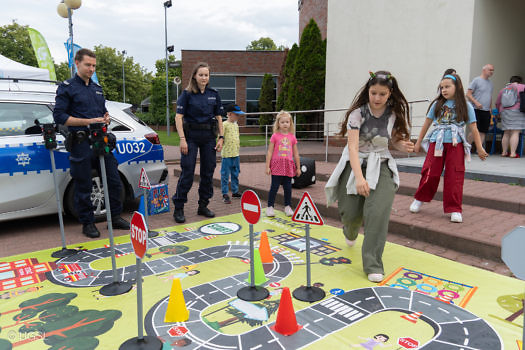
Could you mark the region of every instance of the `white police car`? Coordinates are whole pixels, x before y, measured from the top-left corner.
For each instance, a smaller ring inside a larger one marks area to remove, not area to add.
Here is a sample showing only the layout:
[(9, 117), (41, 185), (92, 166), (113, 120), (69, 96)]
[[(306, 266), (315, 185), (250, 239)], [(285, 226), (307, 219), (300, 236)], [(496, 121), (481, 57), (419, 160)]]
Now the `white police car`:
[[(17, 80), (0, 78), (0, 221), (43, 215), (57, 212), (57, 206), (49, 151), (44, 147), (42, 134), (29, 134), (37, 119), (41, 124), (54, 122), (52, 112), (55, 97), (56, 85), (48, 83)], [(164, 159), (163, 150), (156, 133), (133, 114), (129, 104), (107, 101), (106, 106), (112, 118), (109, 130), (117, 136), (117, 146), (113, 152), (119, 164), (118, 168), (123, 186), (122, 200), (134, 198), (142, 194), (142, 189), (138, 188), (141, 168), (145, 169), (151, 184), (167, 183), (168, 172)], [(76, 217), (73, 201), (73, 184), (69, 171), (69, 154), (64, 148), (62, 135), (57, 134), (58, 148), (54, 152), (60, 193), (65, 211)], [(105, 207), (102, 182), (95, 170), (92, 175), (93, 183), (92, 199), (96, 220), (105, 218)]]

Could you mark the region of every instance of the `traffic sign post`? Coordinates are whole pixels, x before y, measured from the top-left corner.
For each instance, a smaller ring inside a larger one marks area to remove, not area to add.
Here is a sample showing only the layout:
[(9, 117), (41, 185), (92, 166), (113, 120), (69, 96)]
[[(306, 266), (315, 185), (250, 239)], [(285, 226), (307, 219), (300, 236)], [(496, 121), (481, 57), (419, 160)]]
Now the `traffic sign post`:
[[(505, 235), (502, 239), (502, 251), (501, 253), (502, 259), (516, 277), (525, 281), (525, 260), (523, 252), (525, 245), (525, 226), (519, 226)], [(522, 338), (522, 342), (525, 343), (525, 316), (524, 318), (523, 331)]]
[[(151, 188), (151, 186), (146, 172), (144, 168), (141, 168), (141, 171), (138, 188), (143, 188), (144, 211), (144, 215), (146, 223), (146, 225), (149, 230), (148, 215), (148, 192)], [(158, 236), (158, 231), (148, 230), (148, 237), (151, 238)]]
[(244, 217), (249, 224), (250, 255), (250, 286), (239, 289), (237, 293), (238, 298), (247, 301), (257, 301), (265, 299), (269, 295), (269, 291), (265, 288), (260, 286), (255, 286), (254, 251), (254, 236), (253, 225), (259, 221), (262, 212), (261, 205), (259, 198), (255, 192), (251, 190), (246, 190), (241, 197), (241, 210)]
[[(116, 262), (112, 221), (109, 194), (109, 188), (107, 182), (107, 178), (104, 157), (104, 152), (109, 151), (109, 148), (105, 147), (100, 149), (92, 149), (98, 155), (99, 159), (104, 192), (104, 198), (106, 211), (108, 231), (112, 264), (113, 282), (102, 287), (99, 291), (103, 296), (112, 296), (124, 294), (131, 290), (132, 284), (127, 281), (119, 281), (116, 265)], [(90, 137), (93, 139), (95, 132), (102, 132), (92, 128)], [(91, 124), (90, 129), (95, 125)]]
[(140, 350), (144, 349), (151, 350), (158, 350), (162, 349), (162, 343), (158, 338), (151, 336), (144, 337), (143, 332), (143, 308), (142, 283), (141, 262), (147, 251), (148, 241), (148, 231), (144, 216), (138, 212), (134, 212), (130, 225), (130, 238), (136, 257), (136, 273), (137, 295), (137, 309), (138, 331), (138, 336), (127, 340), (118, 349), (127, 350)]
[(325, 292), (320, 288), (311, 286), (311, 272), (310, 249), (310, 224), (319, 225), (323, 225), (324, 222), (308, 192), (305, 191), (292, 217), (292, 221), (305, 223), (305, 239), (306, 255), (307, 285), (299, 287), (293, 291), (294, 298), (303, 301), (312, 302), (320, 300), (325, 297)]
[(59, 190), (58, 186), (58, 182), (56, 172), (56, 166), (55, 162), (54, 151), (57, 147), (56, 137), (56, 133), (54, 124), (43, 124), (42, 127), (44, 142), (45, 147), (49, 150), (50, 155), (51, 167), (52, 172), (58, 211), (59, 223), (61, 236), (62, 246), (61, 250), (56, 251), (51, 254), (52, 257), (57, 258), (62, 258), (76, 254), (79, 251), (75, 249), (68, 249), (66, 245), (64, 227), (62, 212), (62, 204)]

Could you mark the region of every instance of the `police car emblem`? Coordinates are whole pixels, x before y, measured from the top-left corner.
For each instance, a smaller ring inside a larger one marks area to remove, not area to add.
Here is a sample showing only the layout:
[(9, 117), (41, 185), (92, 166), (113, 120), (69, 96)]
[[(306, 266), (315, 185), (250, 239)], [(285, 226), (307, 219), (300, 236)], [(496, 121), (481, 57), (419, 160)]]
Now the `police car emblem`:
[(22, 152), (22, 153), (17, 154), (16, 160), (18, 164), (18, 165), (25, 166), (30, 164), (30, 161), (31, 159), (28, 154)]

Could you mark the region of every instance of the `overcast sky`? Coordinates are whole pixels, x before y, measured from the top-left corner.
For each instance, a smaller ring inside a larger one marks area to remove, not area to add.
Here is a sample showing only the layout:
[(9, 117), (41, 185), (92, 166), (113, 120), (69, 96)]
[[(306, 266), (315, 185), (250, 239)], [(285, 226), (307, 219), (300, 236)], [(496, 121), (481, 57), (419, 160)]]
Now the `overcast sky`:
[[(210, 49), (244, 50), (251, 41), (264, 37), (271, 37), (278, 46), (282, 44), (289, 47), (298, 40), (298, 21), (297, 0), (172, 0), (173, 6), (167, 10), (168, 26), (168, 45), (174, 45), (176, 58), (180, 59), (180, 49)], [(82, 0), (82, 6), (73, 12), (73, 28), (74, 42), (83, 47), (92, 48), (96, 45), (102, 45), (126, 51), (136, 62), (150, 71), (154, 71), (154, 64), (157, 59), (164, 57), (164, 1), (156, 0)], [(21, 25), (27, 25), (39, 31), (45, 38), (56, 63), (66, 61), (67, 55), (63, 44), (68, 38), (68, 20), (59, 16), (55, 10), (60, 0), (1, 0), (0, 27), (9, 24), (14, 19)]]

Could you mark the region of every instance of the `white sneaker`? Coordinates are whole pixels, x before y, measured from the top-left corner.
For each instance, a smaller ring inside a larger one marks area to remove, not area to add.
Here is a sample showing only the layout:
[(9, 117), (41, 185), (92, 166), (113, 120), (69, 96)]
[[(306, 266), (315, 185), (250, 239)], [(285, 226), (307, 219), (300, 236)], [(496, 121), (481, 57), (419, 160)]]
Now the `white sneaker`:
[(346, 243), (349, 247), (353, 247), (355, 245), (356, 241), (357, 240), (350, 240), (345, 237), (345, 241)]
[(419, 212), (423, 202), (422, 202), (418, 200), (414, 199), (414, 200), (410, 206), (409, 208), (410, 212), (414, 213), (418, 213)]
[(376, 283), (378, 283), (382, 281), (384, 277), (384, 275), (383, 274), (375, 273), (370, 273), (372, 274), (368, 274), (368, 277), (369, 281)]
[(451, 222), (460, 223), (462, 223), (462, 214), (459, 212), (453, 212), (451, 215)]
[(267, 207), (266, 214), (269, 217), (274, 217), (275, 215), (274, 208), (272, 207)]
[(290, 216), (289, 217), (293, 215), (294, 213), (293, 209), (289, 206), (286, 206), (284, 209), (286, 216)]

